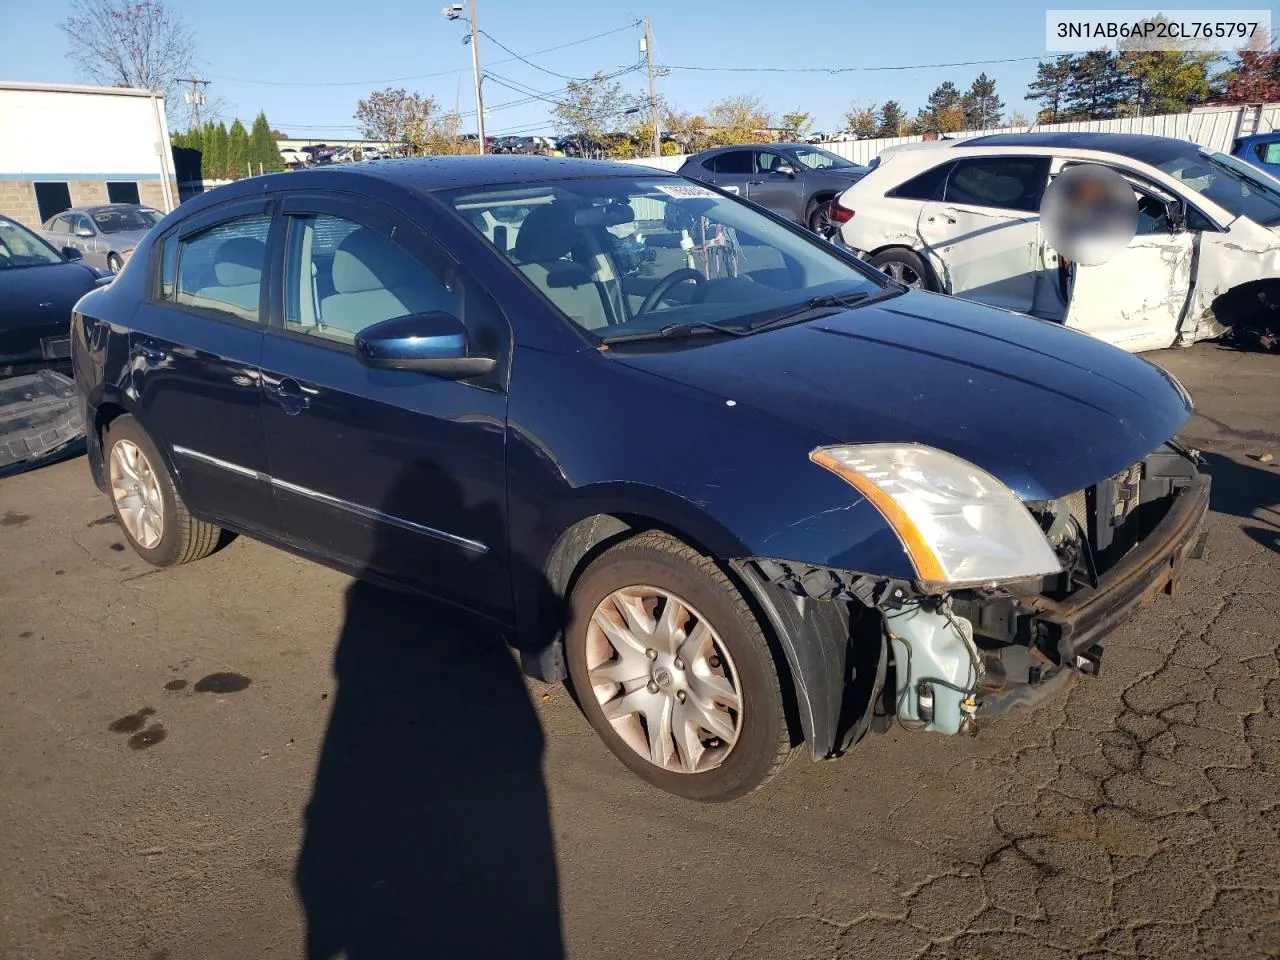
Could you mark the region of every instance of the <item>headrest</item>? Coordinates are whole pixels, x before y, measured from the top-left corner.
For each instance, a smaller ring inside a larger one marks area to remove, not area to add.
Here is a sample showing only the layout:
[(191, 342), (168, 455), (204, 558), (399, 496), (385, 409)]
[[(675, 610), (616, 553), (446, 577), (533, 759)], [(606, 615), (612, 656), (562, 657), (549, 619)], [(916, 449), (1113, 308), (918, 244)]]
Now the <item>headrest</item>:
[(251, 237), (235, 237), (223, 241), (216, 250), (214, 258), (214, 273), (219, 286), (240, 286), (260, 283), (265, 259), (266, 247), (264, 241)]
[(524, 263), (554, 261), (564, 257), (570, 253), (578, 237), (578, 231), (575, 226), (573, 210), (566, 204), (553, 202), (546, 205), (535, 207), (524, 220), (517, 235), (513, 251), (516, 261)]
[(421, 278), (422, 268), (394, 243), (371, 229), (361, 227), (354, 230), (341, 241), (333, 257), (332, 280), (336, 293), (352, 293), (395, 288), (413, 284)]

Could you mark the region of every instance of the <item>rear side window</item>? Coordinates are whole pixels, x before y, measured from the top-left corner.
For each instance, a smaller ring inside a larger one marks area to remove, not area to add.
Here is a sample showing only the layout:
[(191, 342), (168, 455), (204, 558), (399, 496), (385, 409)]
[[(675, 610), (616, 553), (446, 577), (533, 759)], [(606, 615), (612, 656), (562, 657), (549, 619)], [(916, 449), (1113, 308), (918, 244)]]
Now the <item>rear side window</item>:
[(267, 214), (256, 214), (230, 220), (179, 240), (176, 284), (172, 294), (174, 302), (182, 305), (227, 313), (240, 319), (261, 323), (259, 304), (271, 217)]
[(940, 165), (907, 181), (887, 193), (888, 197), (922, 200), (941, 200), (948, 172), (953, 164), (949, 162)]
[(712, 171), (719, 173), (742, 174), (754, 173), (753, 152), (745, 150), (738, 150), (720, 154), (712, 159)]
[(1270, 143), (1258, 144), (1255, 148), (1255, 154), (1262, 163), (1269, 164), (1280, 164), (1280, 141)]
[(957, 160), (947, 181), (944, 196), (946, 202), (1032, 212), (1037, 211), (1047, 181), (1049, 158), (1021, 157), (976, 157)]

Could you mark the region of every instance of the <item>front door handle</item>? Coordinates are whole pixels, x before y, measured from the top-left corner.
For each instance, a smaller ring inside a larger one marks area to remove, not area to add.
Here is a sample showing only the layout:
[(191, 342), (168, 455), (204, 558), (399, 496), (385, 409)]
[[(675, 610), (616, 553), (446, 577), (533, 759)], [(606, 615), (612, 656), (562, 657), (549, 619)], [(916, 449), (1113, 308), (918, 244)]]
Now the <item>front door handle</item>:
[(151, 363), (159, 363), (163, 361), (167, 358), (167, 352), (154, 344), (143, 342), (139, 342), (134, 345), (133, 350), (134, 354)]
[(762, 185), (766, 181), (757, 179), (755, 180), (751, 180), (747, 181), (747, 185)]

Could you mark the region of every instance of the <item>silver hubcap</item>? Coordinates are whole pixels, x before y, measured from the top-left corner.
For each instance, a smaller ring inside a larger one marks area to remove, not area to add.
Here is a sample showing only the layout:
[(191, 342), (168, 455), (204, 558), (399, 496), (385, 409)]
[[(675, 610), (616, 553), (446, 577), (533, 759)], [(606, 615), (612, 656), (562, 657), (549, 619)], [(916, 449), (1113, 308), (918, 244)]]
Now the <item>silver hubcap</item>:
[(144, 548), (152, 549), (160, 542), (163, 529), (163, 501), (157, 476), (147, 458), (136, 444), (123, 438), (114, 444), (111, 451), (109, 473), (111, 490), (122, 524), (131, 537)]
[(718, 767), (733, 749), (741, 731), (743, 708), (737, 671), (721, 639), (706, 619), (682, 599), (667, 591), (652, 586), (634, 586), (615, 591), (598, 605), (588, 626), (586, 648), (588, 675), (595, 697), (617, 734), (637, 753), (656, 766), (673, 772), (698, 773)]
[(913, 288), (919, 288), (923, 286), (922, 279), (918, 273), (905, 263), (898, 261), (889, 261), (884, 264), (882, 269), (894, 279)]

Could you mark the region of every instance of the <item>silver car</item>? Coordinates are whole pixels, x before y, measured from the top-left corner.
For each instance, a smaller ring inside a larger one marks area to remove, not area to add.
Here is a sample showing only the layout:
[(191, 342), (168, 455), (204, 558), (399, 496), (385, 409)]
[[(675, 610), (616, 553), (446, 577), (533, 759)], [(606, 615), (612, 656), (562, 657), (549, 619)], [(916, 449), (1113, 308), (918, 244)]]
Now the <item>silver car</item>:
[(80, 251), (86, 264), (117, 273), (144, 235), (165, 215), (152, 208), (136, 204), (107, 204), (107, 205), (68, 209), (46, 221), (42, 228), (43, 236), (58, 249), (72, 247)]

